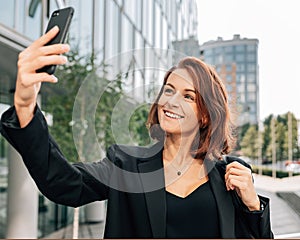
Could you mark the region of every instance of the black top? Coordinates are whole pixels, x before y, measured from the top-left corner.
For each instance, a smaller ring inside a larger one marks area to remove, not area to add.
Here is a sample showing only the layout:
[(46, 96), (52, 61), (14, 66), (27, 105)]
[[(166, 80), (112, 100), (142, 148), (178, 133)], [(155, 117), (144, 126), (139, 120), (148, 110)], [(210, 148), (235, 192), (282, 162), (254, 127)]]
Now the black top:
[(167, 192), (167, 228), (166, 230), (167, 234), (167, 238), (221, 238), (219, 226), (219, 220), (215, 198), (208, 181), (200, 186), (188, 196), (184, 198), (179, 197), (171, 193)]

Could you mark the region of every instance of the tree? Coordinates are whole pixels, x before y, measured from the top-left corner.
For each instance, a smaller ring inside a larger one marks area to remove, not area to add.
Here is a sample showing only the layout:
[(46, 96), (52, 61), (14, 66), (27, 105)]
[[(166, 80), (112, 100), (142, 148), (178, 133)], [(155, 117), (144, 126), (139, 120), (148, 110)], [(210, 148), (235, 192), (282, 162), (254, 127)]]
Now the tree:
[(251, 125), (246, 132), (240, 144), (241, 145), (241, 149), (244, 155), (252, 159), (257, 158), (257, 154), (259, 146), (258, 143), (258, 132), (257, 125)]

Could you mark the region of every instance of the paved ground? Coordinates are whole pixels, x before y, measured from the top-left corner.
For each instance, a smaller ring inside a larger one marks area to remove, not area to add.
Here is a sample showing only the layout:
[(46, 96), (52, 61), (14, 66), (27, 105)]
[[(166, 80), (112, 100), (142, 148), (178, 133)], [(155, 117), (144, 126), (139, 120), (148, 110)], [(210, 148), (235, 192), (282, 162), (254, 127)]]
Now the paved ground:
[[(285, 201), (276, 194), (278, 192), (293, 192), (300, 196), (300, 176), (288, 178), (280, 179), (274, 179), (270, 177), (262, 176), (258, 175), (254, 175), (255, 186), (259, 194), (266, 196), (270, 198), (271, 218), (271, 223), (273, 232), (276, 238), (284, 239), (293, 238), (300, 238), (300, 217), (293, 209), (288, 202)], [(103, 238), (104, 223), (97, 223), (95, 224), (81, 224), (79, 231), (79, 238)], [(69, 226), (66, 228), (53, 233), (45, 238), (50, 239), (61, 239), (72, 238), (72, 226)]]

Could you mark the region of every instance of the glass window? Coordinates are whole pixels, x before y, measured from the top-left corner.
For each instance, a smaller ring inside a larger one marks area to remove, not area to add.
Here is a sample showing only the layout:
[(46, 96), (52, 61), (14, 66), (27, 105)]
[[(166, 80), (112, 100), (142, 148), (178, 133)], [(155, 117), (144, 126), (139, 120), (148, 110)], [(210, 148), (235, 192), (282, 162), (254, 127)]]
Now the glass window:
[(237, 83), (244, 83), (245, 81), (245, 77), (246, 79), (245, 74), (237, 74), (236, 77)]
[[(120, 39), (118, 35), (119, 31), (118, 32), (119, 22), (119, 9), (116, 4), (112, 1), (107, 1), (106, 27), (105, 42), (105, 49), (106, 55), (105, 53), (105, 58), (110, 58), (115, 55), (119, 52), (119, 46), (118, 42)], [(123, 35), (125, 37), (121, 40), (127, 39), (127, 35), (131, 40), (132, 41), (132, 32), (128, 31), (128, 35), (127, 34)], [(129, 34), (131, 34), (130, 38)]]
[(245, 93), (243, 92), (238, 92), (237, 97), (239, 103), (245, 103)]
[(247, 52), (251, 52), (256, 51), (256, 45), (247, 45)]
[(211, 56), (213, 53), (213, 49), (208, 49), (204, 50), (204, 52), (205, 56)]
[[(124, 2), (124, 8), (125, 12), (134, 23), (136, 19), (137, 6), (136, 1), (137, 0), (127, 0), (125, 1)], [(112, 1), (107, 1), (110, 2)]]
[(255, 83), (256, 81), (256, 75), (253, 73), (248, 73), (247, 76), (247, 82), (251, 83)]
[(142, 28), (142, 16), (143, 18), (142, 14), (143, 12), (142, 5), (143, 0), (136, 0), (136, 17), (134, 23), (135, 21), (137, 29), (141, 30)]
[(244, 62), (245, 60), (245, 55), (243, 54), (236, 54), (235, 58), (237, 62)]
[(247, 61), (252, 62), (256, 61), (256, 54), (255, 53), (251, 53), (249, 54), (248, 52), (247, 57)]
[(235, 48), (237, 52), (243, 52), (245, 49), (245, 45), (236, 45)]
[(229, 85), (226, 85), (226, 88), (229, 93), (232, 92), (233, 88), (231, 84), (227, 84)]
[(132, 49), (133, 45), (133, 30), (132, 26), (128, 20), (123, 14), (122, 16), (122, 34), (121, 49), (122, 52), (127, 51), (131, 49)]
[(213, 64), (212, 57), (205, 57), (205, 59), (204, 59), (207, 64)]
[(163, 22), (162, 27), (162, 44), (161, 48), (164, 50), (167, 50), (168, 48), (169, 39), (168, 38), (168, 26), (165, 18), (163, 18), (162, 21)]
[[(32, 1), (19, 1), (19, 7), (12, 12), (11, 13), (15, 21), (12, 27), (18, 32), (33, 40), (34, 40), (40, 36), (45, 30), (46, 29), (43, 29), (41, 18), (42, 18), (42, 5), (40, 1), (38, 1), (36, 5), (31, 5), (31, 6), (35, 6), (30, 8), (30, 3)], [(28, 10), (29, 8), (30, 10), (29, 12)], [(30, 15), (29, 14), (30, 11)]]
[(182, 17), (182, 13), (179, 11), (177, 14), (178, 16), (176, 20), (174, 21), (177, 22), (177, 38), (178, 40), (182, 40), (183, 36), (183, 21), (184, 21)]
[(256, 64), (252, 63), (248, 64), (247, 65), (247, 71), (250, 72), (255, 72), (256, 70)]
[(225, 62), (233, 62), (233, 55), (231, 54), (225, 54)]
[(251, 103), (247, 102), (249, 103), (247, 104), (249, 112), (254, 113), (256, 112), (256, 103), (254, 102), (249, 102)]
[(155, 4), (155, 32), (159, 34), (155, 34), (155, 41), (154, 46), (157, 47), (161, 47), (161, 34), (162, 28), (161, 24), (162, 26), (161, 15), (161, 9), (160, 9), (158, 4)]
[(228, 74), (226, 76), (226, 81), (228, 82), (232, 82), (232, 75)]
[(226, 71), (228, 72), (232, 71), (232, 64), (227, 64), (226, 67)]
[[(123, 0), (116, 0), (116, 1), (119, 6), (123, 6)], [(101, 2), (102, 2), (102, 1), (101, 0)]]
[[(104, 57), (104, 40), (105, 36), (104, 29), (105, 24), (104, 15), (105, 17), (104, 10), (105, 12), (104, 5), (104, 1), (96, 1), (95, 4), (96, 11), (94, 11), (95, 13), (94, 24), (96, 29), (94, 33), (94, 49), (97, 55), (97, 57), (100, 64), (103, 59)], [(116, 31), (120, 31), (120, 27), (119, 25), (117, 30), (116, 28)]]
[(255, 92), (256, 90), (256, 84), (250, 83), (248, 83), (247, 86), (247, 91), (250, 92)]
[(223, 52), (221, 47), (217, 47), (216, 49), (215, 47), (215, 54), (219, 54)]
[(138, 49), (143, 49), (144, 47), (144, 40), (139, 32), (135, 31), (135, 47), (133, 48)]
[(153, 2), (151, 1), (143, 1), (143, 34), (147, 40), (150, 44), (151, 45), (153, 45), (153, 31), (154, 21), (153, 14), (154, 16), (153, 9)]
[(178, 20), (177, 15), (177, 8), (175, 3), (173, 1), (173, 4), (171, 4), (171, 22), (172, 30), (176, 36), (178, 36), (178, 32), (177, 23)]
[(0, 23), (1, 23), (8, 27), (13, 28), (14, 24), (14, 20), (15, 14), (14, 9), (15, 11), (15, 1), (9, 0), (0, 0)]
[(255, 100), (256, 102), (256, 92), (248, 92), (247, 98), (248, 96), (248, 101), (254, 102)]
[(221, 54), (217, 56), (216, 57), (216, 64), (222, 64), (224, 60), (224, 58), (222, 54)]
[(245, 65), (243, 64), (236, 64), (237, 73), (238, 72), (244, 72), (245, 70)]
[(227, 46), (224, 48), (225, 52), (226, 53), (231, 53), (233, 50), (233, 46)]

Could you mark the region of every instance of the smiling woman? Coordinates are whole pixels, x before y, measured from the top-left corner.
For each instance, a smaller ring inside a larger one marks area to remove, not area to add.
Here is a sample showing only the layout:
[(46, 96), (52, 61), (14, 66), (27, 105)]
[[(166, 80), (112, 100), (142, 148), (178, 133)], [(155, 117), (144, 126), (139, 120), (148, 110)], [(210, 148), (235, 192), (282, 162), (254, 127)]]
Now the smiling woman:
[[(148, 147), (113, 145), (107, 151), (107, 156), (101, 161), (91, 163), (83, 162), (72, 164), (66, 160), (54, 139), (50, 136), (46, 121), (36, 102), (41, 82), (55, 83), (56, 79), (47, 74), (36, 73), (36, 70), (46, 65), (61, 63), (61, 56), (52, 57), (68, 51), (69, 47), (60, 44), (50, 47), (41, 45), (44, 40), (53, 38), (57, 32), (54, 28), (36, 41), (19, 55), (18, 70), (14, 106), (8, 109), (2, 116), (0, 126), (1, 133), (20, 153), (25, 164), (40, 190), (45, 196), (56, 203), (76, 207), (99, 200), (108, 200), (104, 238), (273, 238), (270, 226), (269, 199), (257, 195), (252, 180), (251, 167), (239, 158), (227, 156), (223, 159), (223, 155), (229, 153), (233, 143), (232, 126), (228, 107), (227, 94), (221, 80), (217, 75), (215, 70), (197, 58), (189, 57), (182, 59), (177, 66), (173, 67), (166, 73), (161, 90), (149, 113), (148, 123), (152, 137), (159, 141)], [(32, 60), (33, 56), (36, 60), (41, 57), (48, 60), (38, 63)]]
[[(187, 137), (194, 140), (191, 144), (195, 153), (196, 158), (203, 158), (208, 157), (217, 158), (221, 158), (221, 155), (229, 153), (233, 146), (235, 141), (233, 134), (233, 123), (231, 122), (227, 94), (224, 85), (214, 69), (200, 60), (196, 58), (189, 57), (182, 60), (179, 64), (168, 71), (165, 76), (163, 86), (155, 103), (152, 107), (149, 114), (148, 123), (151, 135), (154, 139), (163, 140), (165, 133), (169, 137), (177, 128), (177, 132), (182, 134), (188, 131), (190, 135)], [(179, 121), (169, 121), (176, 118)], [(186, 140), (181, 139), (186, 143)]]

